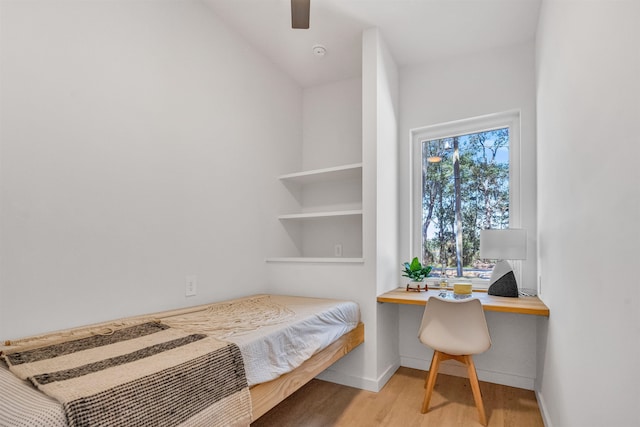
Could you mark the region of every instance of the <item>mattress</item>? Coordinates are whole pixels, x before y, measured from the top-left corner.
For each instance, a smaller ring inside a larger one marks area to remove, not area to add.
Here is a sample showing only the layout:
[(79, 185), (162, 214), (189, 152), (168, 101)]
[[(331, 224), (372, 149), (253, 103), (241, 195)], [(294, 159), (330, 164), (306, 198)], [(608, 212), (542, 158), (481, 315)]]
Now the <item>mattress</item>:
[[(236, 321), (226, 322), (232, 325), (221, 327), (218, 337), (237, 344), (242, 354), (247, 380), (250, 386), (275, 379), (284, 374), (290, 372), (316, 353), (322, 350), (343, 335), (356, 327), (360, 320), (359, 306), (354, 302), (338, 300), (274, 295), (263, 295), (237, 299), (219, 304), (228, 306), (234, 303), (265, 301), (273, 307), (281, 307), (279, 318), (275, 317), (270, 321), (264, 321), (257, 327), (248, 328), (243, 320), (247, 317), (246, 313), (238, 312), (237, 327), (233, 326)], [(0, 363), (0, 426), (22, 427), (31, 426), (66, 426), (66, 419), (61, 405), (9, 372), (4, 363)]]
[(234, 334), (224, 339), (238, 344), (242, 354), (249, 386), (269, 381), (293, 370), (313, 355), (322, 350), (344, 334), (354, 329), (360, 321), (359, 306), (354, 302), (323, 299), (271, 295), (273, 301), (286, 307), (293, 312), (293, 316), (282, 323), (262, 327), (251, 332)]

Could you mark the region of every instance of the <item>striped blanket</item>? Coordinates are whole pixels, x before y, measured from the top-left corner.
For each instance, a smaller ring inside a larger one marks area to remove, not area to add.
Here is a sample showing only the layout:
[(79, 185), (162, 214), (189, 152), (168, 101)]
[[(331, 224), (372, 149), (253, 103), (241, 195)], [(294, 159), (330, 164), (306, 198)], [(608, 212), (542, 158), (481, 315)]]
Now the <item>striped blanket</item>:
[(32, 348), (6, 351), (2, 356), (12, 372), (20, 378), (30, 380), (38, 389), (62, 403), (69, 426), (246, 426), (250, 424), (251, 404), (241, 353), (237, 345), (219, 340), (206, 335), (179, 330), (158, 322), (147, 322), (114, 330), (106, 335), (92, 335)]

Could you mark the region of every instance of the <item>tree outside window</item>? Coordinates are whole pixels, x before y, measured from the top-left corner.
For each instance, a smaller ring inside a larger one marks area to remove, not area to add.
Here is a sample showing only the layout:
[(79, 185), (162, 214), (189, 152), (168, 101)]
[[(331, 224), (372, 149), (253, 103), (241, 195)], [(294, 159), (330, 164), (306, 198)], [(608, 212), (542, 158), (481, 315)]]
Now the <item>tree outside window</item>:
[(500, 229), (509, 227), (509, 127), (504, 127), (479, 132), (422, 141), (421, 148), (422, 156), (422, 237), (421, 254), (423, 263), (434, 265), (431, 276), (439, 276), (444, 271), (447, 276), (486, 279), (490, 277), (493, 264), (479, 258), (480, 229)]

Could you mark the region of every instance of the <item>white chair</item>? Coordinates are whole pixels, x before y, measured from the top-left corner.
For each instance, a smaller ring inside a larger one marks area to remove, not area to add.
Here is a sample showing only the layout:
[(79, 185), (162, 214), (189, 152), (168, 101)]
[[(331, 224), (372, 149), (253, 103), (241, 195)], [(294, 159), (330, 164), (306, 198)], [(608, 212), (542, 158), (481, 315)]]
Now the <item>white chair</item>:
[(481, 424), (486, 426), (487, 422), (475, 367), (472, 355), (482, 353), (491, 347), (491, 341), (482, 306), (479, 300), (473, 298), (461, 300), (447, 300), (435, 297), (431, 297), (428, 301), (425, 309), (419, 332), (419, 338), (422, 343), (432, 348), (434, 352), (428, 375), (425, 394), (421, 412), (427, 414), (440, 363), (440, 362), (451, 359), (459, 361), (467, 366), (470, 381)]

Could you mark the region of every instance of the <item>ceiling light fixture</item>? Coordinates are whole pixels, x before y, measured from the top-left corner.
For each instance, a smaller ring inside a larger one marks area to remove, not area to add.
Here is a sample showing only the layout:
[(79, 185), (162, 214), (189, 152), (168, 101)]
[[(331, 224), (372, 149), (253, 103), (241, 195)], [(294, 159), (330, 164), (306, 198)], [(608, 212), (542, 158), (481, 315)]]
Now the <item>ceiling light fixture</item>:
[(313, 52), (315, 56), (321, 57), (325, 56), (327, 51), (325, 47), (325, 46), (318, 44), (312, 47)]
[(426, 159), (428, 163), (440, 163), (443, 159), (445, 152), (451, 149), (451, 142), (447, 139), (439, 139), (437, 140), (425, 140), (421, 141), (422, 145), (427, 144), (427, 148), (428, 154)]

